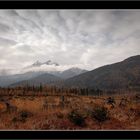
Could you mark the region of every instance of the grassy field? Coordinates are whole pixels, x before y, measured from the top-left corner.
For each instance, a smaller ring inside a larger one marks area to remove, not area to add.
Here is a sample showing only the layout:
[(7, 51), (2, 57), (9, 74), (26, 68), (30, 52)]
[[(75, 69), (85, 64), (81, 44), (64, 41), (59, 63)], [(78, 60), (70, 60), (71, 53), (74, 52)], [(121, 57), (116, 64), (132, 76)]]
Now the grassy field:
[(135, 94), (120, 95), (108, 96), (91, 96), (69, 95), (65, 95), (59, 94), (59, 95), (35, 96), (27, 96), (12, 94), (11, 96), (7, 96), (1, 95), (0, 98), (0, 129), (7, 129), (5, 130), (14, 129), (47, 130), (107, 130), (121, 130), (127, 129), (140, 130), (140, 96)]

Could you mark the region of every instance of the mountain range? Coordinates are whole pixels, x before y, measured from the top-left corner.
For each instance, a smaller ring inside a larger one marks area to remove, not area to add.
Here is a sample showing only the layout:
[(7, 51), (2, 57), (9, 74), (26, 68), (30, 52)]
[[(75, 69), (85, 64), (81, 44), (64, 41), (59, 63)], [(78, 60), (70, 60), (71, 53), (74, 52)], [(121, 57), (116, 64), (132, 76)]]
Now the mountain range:
[[(3, 87), (9, 86), (12, 85), (20, 85), (25, 83), (23, 82), (28, 83), (32, 83), (28, 81), (32, 80), (31, 81), (35, 78), (36, 84), (36, 86), (38, 82), (38, 84), (43, 83), (45, 84), (45, 81), (43, 77), (42, 76), (42, 75), (46, 77), (46, 84), (50, 82), (48, 81), (53, 81), (70, 78), (77, 75), (88, 71), (86, 70), (84, 70), (79, 68), (73, 67), (75, 68), (71, 68), (63, 71), (46, 71), (48, 70), (44, 71), (30, 71), (22, 74), (8, 75), (0, 76), (0, 86)], [(31, 65), (34, 66), (34, 65), (35, 64)], [(42, 81), (41, 79), (42, 77)], [(38, 79), (40, 80), (37, 80)]]
[[(140, 89), (140, 55), (136, 55), (138, 56), (133, 56), (126, 59), (120, 62), (108, 65), (103, 66), (90, 71), (85, 70), (77, 68), (71, 68), (67, 70), (60, 72), (61, 71), (41, 72), (30, 72), (19, 75), (14, 75), (10, 77), (6, 77), (8, 78), (4, 81), (6, 85), (15, 86), (26, 85), (26, 84), (38, 86), (41, 82), (43, 85), (50, 84), (55, 84), (56, 86), (72, 88), (72, 87), (77, 88), (86, 88), (93, 89), (110, 90), (131, 89)], [(0, 85), (2, 85), (2, 81), (0, 76)]]

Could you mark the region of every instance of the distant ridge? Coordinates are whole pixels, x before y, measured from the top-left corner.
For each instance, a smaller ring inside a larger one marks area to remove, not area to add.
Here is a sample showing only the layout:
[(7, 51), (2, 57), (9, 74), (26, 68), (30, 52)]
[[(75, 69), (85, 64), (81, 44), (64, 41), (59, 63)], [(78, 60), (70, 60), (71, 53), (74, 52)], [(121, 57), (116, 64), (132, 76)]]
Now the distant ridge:
[(67, 79), (75, 76), (86, 72), (88, 71), (86, 70), (75, 67), (72, 68), (68, 69), (62, 72), (61, 72), (59, 76), (64, 79)]
[(103, 66), (88, 72), (79, 75), (66, 80), (65, 81), (63, 84), (63, 86), (68, 87), (77, 87), (93, 89), (91, 88), (97, 88), (105, 90), (110, 90), (129, 89), (140, 89), (140, 55), (136, 55), (138, 56), (133, 56), (126, 59), (120, 62), (114, 64)]
[[(37, 86), (40, 85), (41, 82), (43, 85), (47, 84), (51, 84), (57, 82), (58, 84), (58, 81), (61, 81), (68, 78), (73, 77), (77, 75), (88, 71), (81, 69), (74, 67), (75, 68), (71, 68), (66, 70), (62, 72), (54, 71), (49, 73), (45, 72), (46, 73), (40, 72), (36, 72), (36, 76), (26, 79), (28, 80), (24, 79), (20, 81), (15, 82), (10, 84), (9, 86), (14, 86), (25, 85), (29, 84), (27, 85), (33, 85)], [(20, 76), (21, 78), (21, 75)]]
[(40, 75), (34, 78), (33, 78), (26, 80), (21, 81), (10, 85), (11, 87), (18, 86), (27, 86), (25, 85), (34, 86), (32, 85), (36, 86), (39, 86), (40, 84), (44, 85), (53, 83), (55, 81), (59, 81), (62, 79), (58, 77), (51, 74), (46, 73), (41, 75)]

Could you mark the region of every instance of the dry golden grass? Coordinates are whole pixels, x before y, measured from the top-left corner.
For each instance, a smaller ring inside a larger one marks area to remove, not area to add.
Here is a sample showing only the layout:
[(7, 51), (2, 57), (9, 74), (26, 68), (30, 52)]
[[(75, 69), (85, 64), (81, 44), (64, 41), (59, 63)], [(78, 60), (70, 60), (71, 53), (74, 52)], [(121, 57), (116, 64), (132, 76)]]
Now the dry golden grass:
[[(140, 129), (140, 100), (139, 102), (134, 99), (135, 95), (118, 95), (112, 96), (115, 100), (116, 103), (113, 108), (112, 105), (105, 102), (108, 97), (107, 95), (105, 96), (64, 96), (64, 101), (62, 101), (62, 95), (58, 96), (21, 96), (13, 96), (6, 101), (11, 105), (18, 108), (15, 110), (6, 109), (5, 101), (0, 101), (0, 110), (1, 114), (0, 121), (0, 129), (7, 129), (5, 130), (14, 129), (21, 129), (40, 130), (38, 129), (45, 130), (82, 130), (96, 130), (101, 129), (105, 130), (105, 129), (109, 130), (132, 129)], [(92, 111), (97, 106), (104, 106), (108, 111), (109, 117), (110, 118), (100, 123), (90, 115)], [(80, 112), (81, 117), (85, 116), (84, 121), (84, 125), (78, 125), (70, 120), (68, 116), (72, 110), (76, 110)], [(123, 107), (119, 105), (122, 98), (127, 98), (127, 101)], [(1, 96), (0, 99), (5, 99), (8, 97)]]

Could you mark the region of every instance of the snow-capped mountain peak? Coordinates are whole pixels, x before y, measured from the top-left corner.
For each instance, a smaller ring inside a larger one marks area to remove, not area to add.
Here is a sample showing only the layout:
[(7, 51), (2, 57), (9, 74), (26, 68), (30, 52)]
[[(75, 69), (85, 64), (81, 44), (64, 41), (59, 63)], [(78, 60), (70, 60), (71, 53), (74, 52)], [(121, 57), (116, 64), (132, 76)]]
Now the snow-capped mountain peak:
[(36, 62), (31, 65), (34, 66), (39, 66), (43, 64), (41, 62), (37, 60)]
[(59, 64), (55, 62), (50, 61), (52, 60), (47, 60), (49, 61), (43, 62), (37, 61), (30, 66), (31, 67), (39, 67), (43, 65), (52, 65), (59, 66)]
[(59, 66), (59, 64), (55, 62), (53, 62), (50, 60), (47, 61), (41, 64), (52, 65)]

